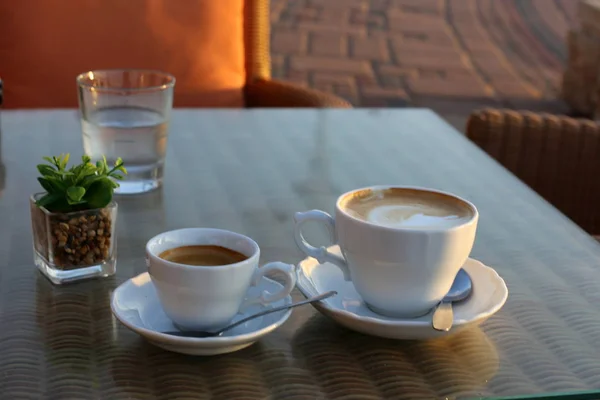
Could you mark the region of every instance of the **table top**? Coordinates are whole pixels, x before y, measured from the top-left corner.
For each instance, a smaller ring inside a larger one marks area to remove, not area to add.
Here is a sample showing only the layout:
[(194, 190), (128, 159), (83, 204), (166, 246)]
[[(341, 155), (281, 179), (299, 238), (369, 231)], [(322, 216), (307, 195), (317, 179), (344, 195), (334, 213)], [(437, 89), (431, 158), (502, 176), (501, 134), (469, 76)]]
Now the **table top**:
[[(60, 287), (51, 285), (36, 269), (33, 262), (28, 196), (39, 190), (35, 166), (44, 155), (82, 154), (79, 121), (75, 110), (4, 111), (0, 115), (0, 161), (5, 169), (4, 189), (0, 194), (0, 397), (9, 399), (70, 398), (84, 399), (159, 398), (329, 399), (346, 398), (376, 399), (459, 398), (600, 389), (600, 245), (428, 109), (374, 110), (175, 110), (172, 120), (163, 189), (143, 196), (119, 199), (117, 276)], [(347, 190), (375, 184), (420, 185), (453, 192), (474, 202), (480, 210), (479, 230), (472, 256), (495, 268), (508, 284), (509, 298), (504, 308), (483, 325), (448, 338), (422, 342), (379, 339), (343, 329), (309, 306), (297, 309), (282, 327), (251, 347), (232, 354), (212, 357), (188, 357), (156, 348), (117, 322), (110, 313), (110, 293), (123, 281), (145, 271), (143, 259), (145, 241), (161, 231), (185, 227), (220, 227), (252, 236), (262, 248), (261, 262), (277, 260), (295, 263), (304, 258), (293, 242), (293, 212), (317, 208), (332, 213), (336, 197)]]

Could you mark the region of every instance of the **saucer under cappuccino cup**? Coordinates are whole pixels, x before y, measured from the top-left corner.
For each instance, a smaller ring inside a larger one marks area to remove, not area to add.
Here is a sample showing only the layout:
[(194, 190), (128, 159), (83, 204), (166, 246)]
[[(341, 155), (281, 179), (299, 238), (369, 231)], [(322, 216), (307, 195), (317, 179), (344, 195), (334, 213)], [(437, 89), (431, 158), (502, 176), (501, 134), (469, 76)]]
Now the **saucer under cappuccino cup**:
[[(346, 280), (351, 281), (369, 308), (380, 314), (393, 317), (411, 318), (427, 314), (448, 292), (456, 275), (467, 259), (473, 247), (478, 220), (478, 211), (473, 204), (453, 194), (426, 188), (386, 186), (375, 186), (351, 191), (342, 195), (337, 199), (334, 217), (320, 210), (295, 213), (295, 241), (302, 252), (322, 263), (329, 262), (338, 266), (342, 271)], [(334, 242), (339, 245), (343, 257), (328, 252), (326, 247), (314, 247), (303, 238), (302, 227), (307, 221), (317, 221), (326, 225)]]
[[(165, 314), (181, 329), (190, 330), (211, 330), (221, 328), (229, 324), (236, 314), (251, 305), (264, 305), (283, 299), (289, 295), (295, 286), (296, 281), (295, 266), (279, 262), (271, 262), (259, 268), (260, 248), (254, 240), (238, 233), (218, 229), (202, 228), (191, 228), (164, 232), (147, 241), (146, 250), (148, 271)], [(283, 289), (276, 293), (263, 293), (259, 298), (246, 298), (249, 288), (259, 283), (262, 277), (273, 271), (280, 271), (285, 281)]]

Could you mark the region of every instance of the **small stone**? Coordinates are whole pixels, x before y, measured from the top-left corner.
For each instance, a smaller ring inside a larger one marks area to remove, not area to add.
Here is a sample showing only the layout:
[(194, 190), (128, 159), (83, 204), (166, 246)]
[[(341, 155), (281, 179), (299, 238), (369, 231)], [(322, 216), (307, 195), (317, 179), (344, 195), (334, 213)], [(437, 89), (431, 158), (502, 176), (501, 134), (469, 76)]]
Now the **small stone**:
[[(52, 222), (52, 233), (48, 239), (51, 243), (54, 260), (56, 264), (67, 270), (86, 266), (105, 261), (110, 256), (111, 240), (112, 214), (106, 210), (102, 210), (94, 215), (82, 215), (85, 213), (80, 213), (78, 217), (72, 217), (60, 216)], [(60, 224), (61, 219), (69, 222)]]

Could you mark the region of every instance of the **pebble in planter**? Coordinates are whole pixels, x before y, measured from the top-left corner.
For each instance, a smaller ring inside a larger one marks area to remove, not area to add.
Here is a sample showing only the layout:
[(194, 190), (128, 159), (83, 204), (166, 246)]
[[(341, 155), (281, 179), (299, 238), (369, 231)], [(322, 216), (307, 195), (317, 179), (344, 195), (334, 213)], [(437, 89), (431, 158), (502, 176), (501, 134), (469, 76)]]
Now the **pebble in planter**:
[(117, 204), (112, 200), (114, 191), (119, 185), (115, 180), (120, 180), (126, 172), (121, 159), (117, 160), (113, 167), (109, 167), (105, 159), (93, 164), (88, 156), (83, 156), (81, 164), (67, 168), (69, 154), (56, 157), (43, 157), (49, 163), (36, 166), (41, 175), (38, 180), (46, 192), (31, 195), (30, 203), (34, 248), (34, 260), (40, 271), (54, 283), (59, 284), (95, 277), (103, 277), (113, 275), (116, 269), (116, 240), (115, 233), (117, 213)]

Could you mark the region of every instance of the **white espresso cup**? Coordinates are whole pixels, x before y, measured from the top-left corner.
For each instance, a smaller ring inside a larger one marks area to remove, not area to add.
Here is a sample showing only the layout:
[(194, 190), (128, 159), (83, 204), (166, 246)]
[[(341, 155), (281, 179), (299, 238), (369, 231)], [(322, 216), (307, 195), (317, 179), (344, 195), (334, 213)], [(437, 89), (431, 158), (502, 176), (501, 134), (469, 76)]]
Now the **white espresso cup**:
[[(436, 190), (409, 187), (376, 186), (351, 191), (340, 196), (336, 202), (335, 218), (322, 211), (316, 210), (295, 213), (295, 242), (302, 251), (322, 264), (328, 262), (336, 265), (343, 271), (345, 281), (351, 280), (368, 307), (377, 313), (391, 317), (410, 318), (425, 315), (448, 293), (456, 275), (467, 259), (473, 247), (478, 219), (478, 211), (473, 204), (457, 196)], [(339, 245), (343, 257), (328, 251), (326, 247), (316, 247), (309, 244), (302, 235), (302, 226), (308, 221), (319, 221), (327, 227), (334, 242)]]
[[(205, 228), (191, 228), (164, 232), (147, 241), (146, 252), (149, 274), (156, 289), (159, 300), (166, 314), (179, 328), (187, 330), (207, 330), (216, 329), (226, 326), (236, 314), (251, 305), (258, 304), (265, 305), (282, 299), (291, 294), (296, 282), (295, 266), (279, 262), (271, 262), (259, 268), (260, 249), (257, 243), (247, 236), (224, 230)], [(222, 265), (190, 265), (169, 261), (160, 257), (165, 251), (182, 247), (195, 245), (208, 246), (219, 246), (241, 254), (246, 257), (243, 261)], [(263, 277), (274, 270), (283, 273), (285, 280), (284, 287), (281, 291), (274, 293), (263, 292), (260, 297), (245, 299), (249, 288), (258, 284)]]

